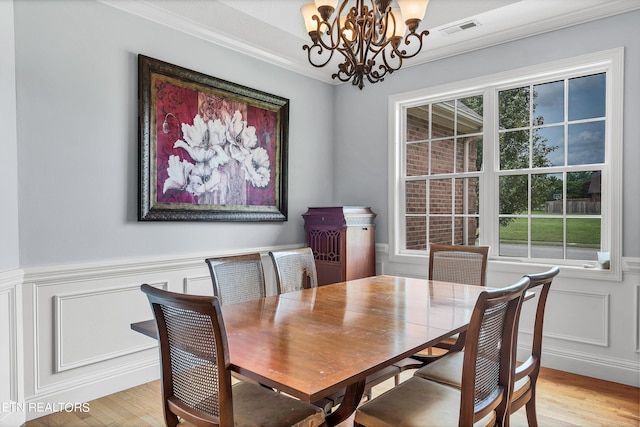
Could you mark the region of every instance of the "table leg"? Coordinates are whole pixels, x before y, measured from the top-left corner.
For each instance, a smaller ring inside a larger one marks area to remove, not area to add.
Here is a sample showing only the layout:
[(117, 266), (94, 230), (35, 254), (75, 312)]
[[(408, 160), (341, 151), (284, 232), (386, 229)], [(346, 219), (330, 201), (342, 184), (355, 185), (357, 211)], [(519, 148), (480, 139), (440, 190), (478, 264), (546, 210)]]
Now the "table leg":
[(365, 379), (362, 380), (347, 386), (343, 399), (337, 409), (330, 414), (327, 415), (326, 420), (328, 426), (332, 427), (337, 425), (346, 419), (355, 412), (362, 398), (365, 387)]

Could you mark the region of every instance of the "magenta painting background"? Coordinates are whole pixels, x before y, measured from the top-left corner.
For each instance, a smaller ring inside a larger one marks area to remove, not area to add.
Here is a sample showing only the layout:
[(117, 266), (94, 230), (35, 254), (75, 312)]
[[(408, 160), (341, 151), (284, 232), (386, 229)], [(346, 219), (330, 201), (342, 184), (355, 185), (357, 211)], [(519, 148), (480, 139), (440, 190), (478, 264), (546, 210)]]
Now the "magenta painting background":
[[(267, 151), (270, 162), (270, 180), (268, 185), (263, 188), (253, 187), (249, 181), (245, 181), (247, 199), (247, 206), (273, 206), (277, 203), (275, 199), (276, 173), (276, 132), (277, 116), (275, 112), (259, 108), (227, 99), (204, 94), (190, 89), (177, 86), (158, 80), (155, 85), (156, 93), (156, 120), (157, 156), (155, 160), (157, 167), (156, 192), (156, 203), (180, 203), (195, 204), (191, 195), (186, 191), (169, 190), (163, 194), (164, 181), (168, 178), (168, 162), (171, 155), (179, 156), (181, 160), (192, 161), (187, 152), (181, 148), (173, 148), (175, 141), (183, 138), (182, 131), (182, 122), (193, 126), (193, 120), (196, 114), (200, 114), (205, 121), (225, 116), (220, 111), (225, 110), (231, 113), (237, 109), (241, 112), (248, 126), (255, 126), (258, 145)], [(163, 130), (163, 123), (168, 112), (174, 115), (166, 118), (169, 128), (169, 133), (165, 134)]]

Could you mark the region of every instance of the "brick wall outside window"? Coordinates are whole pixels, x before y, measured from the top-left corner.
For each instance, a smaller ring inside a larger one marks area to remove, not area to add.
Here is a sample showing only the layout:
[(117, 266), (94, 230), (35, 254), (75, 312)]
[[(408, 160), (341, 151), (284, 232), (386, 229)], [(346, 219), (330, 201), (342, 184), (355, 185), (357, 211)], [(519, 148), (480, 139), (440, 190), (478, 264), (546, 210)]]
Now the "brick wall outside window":
[[(477, 178), (467, 178), (470, 182), (470, 190), (467, 198), (468, 208), (465, 213), (463, 179), (439, 179), (434, 175), (464, 171), (464, 143), (468, 140), (468, 164), (466, 170), (475, 171), (477, 156), (477, 138), (469, 138), (457, 137), (457, 147), (454, 143), (453, 130), (448, 127), (432, 123), (431, 147), (429, 143), (428, 119), (409, 114), (407, 118), (406, 173), (408, 177), (427, 176), (431, 178), (406, 181), (406, 214), (411, 215), (421, 215), (408, 217), (406, 223), (406, 249), (419, 250), (427, 250), (429, 244), (457, 244), (475, 244), (477, 221), (476, 217), (464, 218), (460, 214), (477, 214)], [(469, 241), (464, 241), (463, 229), (465, 222), (468, 231)], [(456, 227), (452, 238), (452, 219)], [(429, 223), (429, 234), (427, 237), (427, 219)], [(452, 187), (455, 180), (455, 193)], [(430, 209), (427, 218), (427, 205)], [(438, 139), (449, 136), (452, 138)]]

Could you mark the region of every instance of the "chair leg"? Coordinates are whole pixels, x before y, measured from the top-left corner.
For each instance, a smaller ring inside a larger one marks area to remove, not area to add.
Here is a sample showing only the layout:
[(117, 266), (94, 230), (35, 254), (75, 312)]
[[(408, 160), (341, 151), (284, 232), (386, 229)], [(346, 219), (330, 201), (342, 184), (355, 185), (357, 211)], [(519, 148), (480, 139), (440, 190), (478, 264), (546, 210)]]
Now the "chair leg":
[(176, 415), (165, 408), (165, 423), (167, 427), (176, 427), (180, 422), (179, 418)]
[(531, 392), (531, 396), (526, 405), (526, 411), (527, 419), (529, 427), (538, 427), (535, 399), (536, 395), (535, 391), (535, 387), (532, 387)]
[(397, 386), (399, 385), (400, 381), (400, 377), (401, 376), (398, 375), (394, 376), (394, 385)]

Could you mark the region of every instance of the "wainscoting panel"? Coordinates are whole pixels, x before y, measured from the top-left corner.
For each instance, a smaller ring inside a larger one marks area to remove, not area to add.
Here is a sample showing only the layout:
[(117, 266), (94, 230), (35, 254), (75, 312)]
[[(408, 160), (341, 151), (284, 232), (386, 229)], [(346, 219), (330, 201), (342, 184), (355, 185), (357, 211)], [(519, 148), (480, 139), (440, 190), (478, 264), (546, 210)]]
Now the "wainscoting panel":
[[(558, 290), (551, 289), (549, 293), (545, 315), (545, 328), (544, 336), (564, 340), (600, 346), (609, 346), (608, 336), (609, 326), (609, 295), (605, 294)], [(567, 315), (569, 307), (579, 307), (581, 310), (571, 310), (571, 315)]]
[(16, 338), (15, 317), (15, 293), (13, 288), (0, 289), (0, 342), (9, 344), (0, 346), (0, 385), (0, 402), (6, 402), (15, 401), (16, 392), (15, 390), (16, 380), (13, 374), (15, 367)]
[[(183, 258), (152, 259), (38, 268), (25, 271), (22, 286), (24, 290), (23, 305), (26, 320), (24, 329), (25, 367), (24, 380), (25, 400), (29, 403), (68, 402), (83, 402), (159, 378), (157, 341), (131, 330), (130, 323), (153, 318), (146, 296), (138, 289), (143, 282), (171, 291), (210, 295), (214, 294), (208, 269), (203, 261), (205, 257), (259, 252), (263, 255), (263, 262), (270, 262), (267, 251), (287, 249), (298, 246), (266, 248), (252, 248), (240, 253), (224, 253), (192, 254)], [(268, 292), (275, 290), (273, 270), (269, 265), (264, 265)], [(0, 291), (1, 317), (10, 312), (4, 308), (10, 296)], [(44, 413), (28, 413), (27, 419), (37, 418)], [(7, 391), (0, 386), (0, 396), (6, 401)], [(1, 329), (0, 339), (6, 341), (8, 332)], [(8, 357), (5, 348), (1, 348), (0, 357)], [(0, 371), (0, 385), (6, 374)]]
[(9, 425), (19, 425), (25, 421), (25, 412), (18, 410), (19, 405), (23, 405), (23, 388), (24, 379), (22, 361), (23, 357), (22, 346), (22, 307), (21, 288), (23, 277), (22, 269), (14, 271), (0, 272), (0, 344), (0, 392), (0, 404), (4, 405), (0, 415), (0, 426)]
[[(131, 333), (130, 323), (152, 318), (152, 313), (150, 307), (141, 310), (148, 302), (146, 297), (140, 290), (140, 285), (135, 285), (54, 295), (54, 311), (56, 366), (55, 372), (61, 372), (156, 347), (155, 343), (140, 334)], [(151, 284), (150, 285), (167, 290), (167, 282)]]
[[(241, 254), (241, 253), (195, 254), (180, 258), (163, 258), (28, 269), (19, 275), (10, 274), (7, 280), (0, 272), (0, 342), (8, 342), (10, 346), (0, 346), (0, 400), (32, 403), (69, 402), (84, 402), (158, 378), (158, 353), (155, 341), (130, 330), (130, 323), (151, 318), (149, 304), (139, 289), (140, 284), (149, 283), (176, 292), (212, 294), (209, 271), (203, 259), (208, 256), (221, 256)], [(545, 327), (545, 365), (585, 375), (622, 382), (638, 386), (637, 348), (640, 344), (640, 331), (628, 323), (638, 319), (637, 309), (640, 304), (640, 285), (636, 270), (622, 283), (589, 283), (559, 276), (549, 298)], [(385, 245), (379, 245), (376, 257), (378, 273), (426, 277), (425, 263), (389, 263)], [(268, 294), (275, 292), (274, 274), (267, 251), (289, 249), (297, 246), (250, 248), (240, 253), (258, 252), (263, 255)], [(609, 336), (609, 329), (620, 324), (621, 317), (627, 319), (628, 336), (635, 332), (635, 343), (622, 347), (618, 335)], [(513, 283), (518, 277), (514, 274), (489, 270), (491, 282), (497, 285)], [(44, 413), (28, 413), (26, 419), (36, 418)], [(536, 304), (532, 301), (525, 304), (532, 308)], [(625, 310), (626, 316), (618, 315)]]
[(189, 277), (185, 278), (184, 283), (184, 293), (197, 295), (212, 296), (213, 294), (213, 286), (211, 276), (207, 275), (208, 276)]
[(636, 353), (640, 353), (640, 285), (636, 285), (635, 312), (635, 326), (634, 324), (636, 343)]

